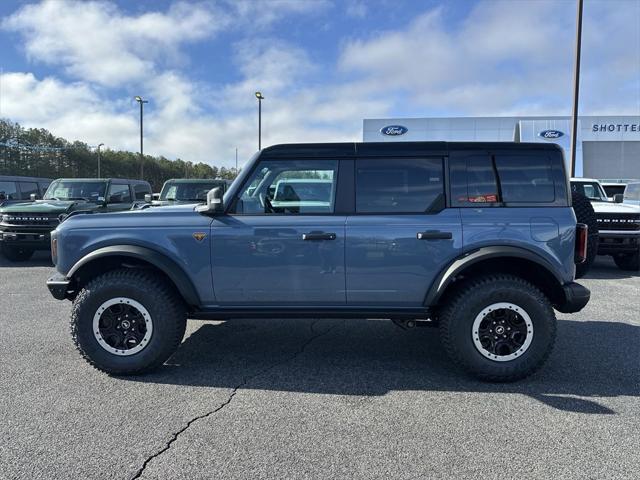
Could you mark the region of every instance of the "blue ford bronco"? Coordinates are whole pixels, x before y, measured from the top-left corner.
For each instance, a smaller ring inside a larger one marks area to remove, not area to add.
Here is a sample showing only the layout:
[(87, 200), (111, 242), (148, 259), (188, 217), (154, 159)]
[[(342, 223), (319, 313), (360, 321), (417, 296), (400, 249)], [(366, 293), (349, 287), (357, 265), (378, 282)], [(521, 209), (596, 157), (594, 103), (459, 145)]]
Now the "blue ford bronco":
[[(388, 318), (409, 327), (418, 324), (438, 325), (444, 347), (453, 362), (473, 374), (489, 381), (511, 381), (526, 377), (542, 365), (552, 350), (556, 333), (555, 310), (566, 313), (581, 311), (590, 298), (590, 291), (574, 282), (575, 265), (586, 256), (586, 227), (576, 223), (562, 152), (557, 146), (548, 144), (401, 142), (275, 145), (257, 152), (223, 197), (220, 188), (209, 191), (206, 204), (154, 208), (101, 215), (75, 215), (62, 222), (51, 235), (52, 255), (58, 272), (46, 283), (55, 298), (72, 300), (71, 332), (78, 350), (92, 366), (114, 375), (140, 374), (164, 363), (180, 345), (187, 319), (273, 318), (278, 317)], [(280, 201), (272, 198), (281, 189)]]

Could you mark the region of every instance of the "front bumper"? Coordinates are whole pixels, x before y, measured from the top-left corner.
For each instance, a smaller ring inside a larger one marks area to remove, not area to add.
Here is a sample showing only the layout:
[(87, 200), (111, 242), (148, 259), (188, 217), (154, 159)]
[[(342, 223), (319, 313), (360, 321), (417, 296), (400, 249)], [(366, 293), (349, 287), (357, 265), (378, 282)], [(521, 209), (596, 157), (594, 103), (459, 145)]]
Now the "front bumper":
[(6, 245), (22, 246), (40, 250), (48, 250), (50, 247), (50, 231), (23, 231), (25, 230), (16, 231), (0, 230), (0, 242)]
[(46, 283), (49, 290), (53, 297), (59, 300), (63, 300), (69, 298), (69, 293), (71, 293), (71, 280), (67, 279), (63, 274), (57, 273), (48, 279)]
[(590, 290), (582, 285), (575, 282), (571, 282), (563, 285), (564, 296), (565, 300), (563, 304), (554, 306), (556, 309), (562, 313), (574, 313), (582, 310), (590, 300)]

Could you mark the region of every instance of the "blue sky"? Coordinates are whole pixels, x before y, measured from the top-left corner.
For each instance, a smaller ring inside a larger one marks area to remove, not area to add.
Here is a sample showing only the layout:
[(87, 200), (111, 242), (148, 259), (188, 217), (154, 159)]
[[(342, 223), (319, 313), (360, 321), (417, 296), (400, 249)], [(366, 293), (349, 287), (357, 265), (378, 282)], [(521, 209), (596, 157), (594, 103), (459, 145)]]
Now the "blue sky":
[[(137, 149), (137, 108), (132, 96), (141, 95), (149, 99), (145, 117), (145, 152), (232, 166), (236, 146), (243, 160), (256, 150), (256, 89), (264, 92), (263, 144), (303, 141), (344, 141), (361, 139), (362, 118), (428, 116), (570, 114), (576, 2), (536, 0), (437, 1), (319, 0), (81, 2), (58, 0), (31, 2), (4, 1), (0, 3), (0, 115), (28, 126), (48, 128), (56, 134), (92, 144), (103, 143), (113, 148)], [(584, 114), (640, 114), (640, 0), (585, 0), (582, 108)]]

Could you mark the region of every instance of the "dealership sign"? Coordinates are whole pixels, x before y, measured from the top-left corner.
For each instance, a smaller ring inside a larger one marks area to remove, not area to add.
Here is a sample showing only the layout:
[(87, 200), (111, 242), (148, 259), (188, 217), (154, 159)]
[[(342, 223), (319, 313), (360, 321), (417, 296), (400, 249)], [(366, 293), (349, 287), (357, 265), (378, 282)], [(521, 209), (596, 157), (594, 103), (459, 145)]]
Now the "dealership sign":
[(546, 130), (539, 132), (539, 134), (538, 134), (541, 138), (548, 139), (557, 139), (563, 136), (565, 134), (564, 133), (558, 130)]
[(621, 124), (606, 123), (602, 124), (592, 124), (592, 132), (640, 132), (640, 124)]
[(381, 134), (388, 136), (398, 136), (403, 135), (409, 131), (406, 127), (399, 125), (390, 125), (392, 126), (387, 126), (383, 127), (380, 131)]

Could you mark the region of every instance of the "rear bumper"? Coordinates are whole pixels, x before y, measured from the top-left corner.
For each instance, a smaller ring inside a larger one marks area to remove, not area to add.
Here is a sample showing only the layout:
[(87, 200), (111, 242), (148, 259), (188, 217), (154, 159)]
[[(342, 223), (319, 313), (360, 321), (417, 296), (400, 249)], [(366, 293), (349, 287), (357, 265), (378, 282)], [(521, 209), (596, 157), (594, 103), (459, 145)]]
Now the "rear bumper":
[(63, 300), (68, 298), (68, 294), (70, 290), (71, 281), (61, 274), (57, 273), (48, 279), (46, 283), (49, 290), (53, 297), (59, 300)]
[(565, 300), (563, 304), (555, 306), (557, 310), (563, 313), (574, 313), (580, 311), (590, 301), (590, 290), (582, 285), (575, 282), (571, 282), (564, 285), (563, 286)]

